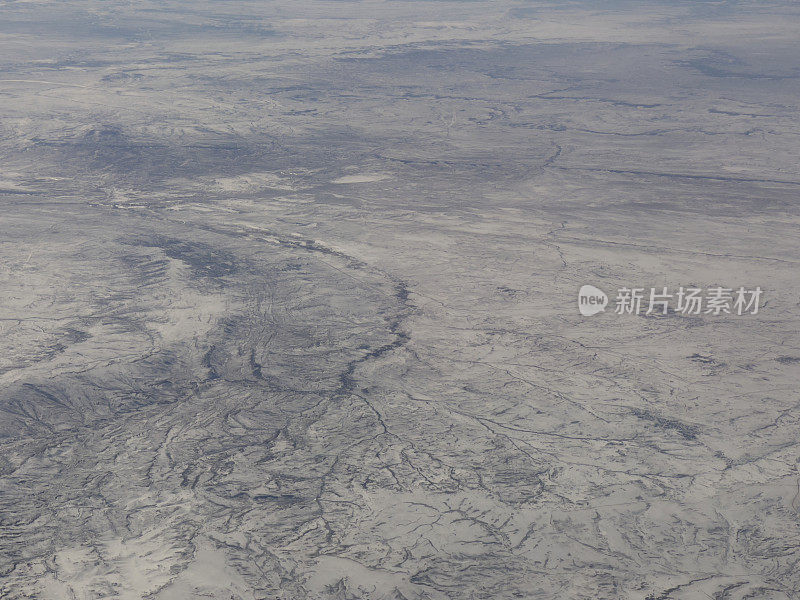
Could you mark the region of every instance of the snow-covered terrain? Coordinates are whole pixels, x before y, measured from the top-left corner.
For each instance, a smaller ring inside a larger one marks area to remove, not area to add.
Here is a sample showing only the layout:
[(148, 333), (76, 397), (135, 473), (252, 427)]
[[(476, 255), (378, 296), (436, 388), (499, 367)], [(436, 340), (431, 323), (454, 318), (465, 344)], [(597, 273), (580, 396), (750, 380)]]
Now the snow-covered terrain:
[[(256, 1), (0, 1), (0, 599), (214, 599), (222, 600), (793, 599), (800, 597), (800, 177), (800, 6), (789, 1)], [(587, 283), (614, 296), (620, 287), (763, 288), (758, 314), (579, 314), (576, 293)]]

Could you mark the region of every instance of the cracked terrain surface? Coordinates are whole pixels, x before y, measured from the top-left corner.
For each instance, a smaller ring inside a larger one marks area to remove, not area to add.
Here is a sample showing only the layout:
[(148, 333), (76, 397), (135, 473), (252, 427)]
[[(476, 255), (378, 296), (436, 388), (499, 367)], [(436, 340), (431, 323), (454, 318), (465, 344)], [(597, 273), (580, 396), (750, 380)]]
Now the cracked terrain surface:
[[(791, 599), (800, 598), (800, 233), (798, 7), (790, 2), (439, 2), (120, 2), (0, 3), (0, 599), (430, 600), (463, 599)], [(625, 286), (762, 287), (764, 302), (756, 315), (578, 315), (575, 295), (583, 283), (609, 291)]]

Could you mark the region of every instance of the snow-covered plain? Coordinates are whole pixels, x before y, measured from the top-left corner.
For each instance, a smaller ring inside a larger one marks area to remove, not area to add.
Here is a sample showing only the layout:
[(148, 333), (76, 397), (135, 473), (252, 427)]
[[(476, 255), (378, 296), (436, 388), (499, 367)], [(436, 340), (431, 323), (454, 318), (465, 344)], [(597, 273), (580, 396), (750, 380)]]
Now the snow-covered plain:
[[(795, 2), (323, 1), (134, 1), (0, 2), (0, 599), (216, 599), (222, 600), (789, 599), (800, 597), (800, 172), (800, 76)], [(757, 315), (579, 315), (576, 293), (586, 283), (611, 292), (623, 286), (762, 287), (765, 295)]]

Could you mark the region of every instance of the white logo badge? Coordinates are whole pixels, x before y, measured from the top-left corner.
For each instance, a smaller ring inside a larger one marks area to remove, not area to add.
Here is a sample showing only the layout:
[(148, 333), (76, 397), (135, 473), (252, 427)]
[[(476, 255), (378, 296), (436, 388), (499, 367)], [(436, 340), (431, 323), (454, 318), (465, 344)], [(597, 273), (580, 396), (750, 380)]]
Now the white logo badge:
[(592, 285), (584, 285), (579, 289), (578, 302), (580, 314), (584, 316), (591, 316), (604, 311), (608, 301), (608, 297), (603, 291)]

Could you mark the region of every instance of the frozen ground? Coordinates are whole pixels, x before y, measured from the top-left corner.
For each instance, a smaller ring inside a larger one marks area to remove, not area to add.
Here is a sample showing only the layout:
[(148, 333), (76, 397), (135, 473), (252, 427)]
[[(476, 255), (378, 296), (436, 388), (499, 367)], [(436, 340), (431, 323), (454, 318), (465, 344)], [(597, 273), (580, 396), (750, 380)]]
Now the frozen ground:
[[(70, 2), (0, 2), (0, 597), (9, 599), (430, 600), (459, 599), (791, 599), (800, 597), (800, 233), (799, 9), (794, 2), (522, 2), (241, 2)], [(584, 283), (612, 292), (622, 286), (761, 286), (766, 292), (758, 315), (579, 316), (575, 294)]]

